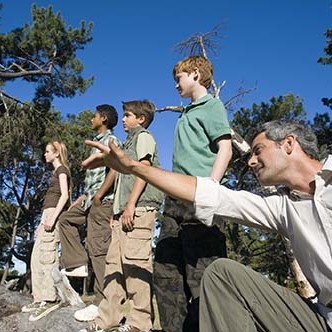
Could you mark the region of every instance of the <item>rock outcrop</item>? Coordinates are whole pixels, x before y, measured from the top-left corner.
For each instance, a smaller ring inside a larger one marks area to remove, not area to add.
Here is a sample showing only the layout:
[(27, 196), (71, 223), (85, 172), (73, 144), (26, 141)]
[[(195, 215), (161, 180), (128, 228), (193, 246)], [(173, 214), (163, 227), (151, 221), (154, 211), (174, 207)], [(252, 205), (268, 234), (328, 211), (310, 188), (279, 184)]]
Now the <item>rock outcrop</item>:
[(3, 286), (0, 286), (0, 332), (47, 332), (77, 332), (88, 325), (90, 323), (79, 322), (74, 319), (74, 312), (80, 308), (76, 306), (66, 305), (52, 312), (39, 320), (31, 323), (28, 319), (30, 313), (21, 313), (21, 307), (31, 302), (32, 302), (32, 296), (21, 293), (17, 291), (12, 291)]

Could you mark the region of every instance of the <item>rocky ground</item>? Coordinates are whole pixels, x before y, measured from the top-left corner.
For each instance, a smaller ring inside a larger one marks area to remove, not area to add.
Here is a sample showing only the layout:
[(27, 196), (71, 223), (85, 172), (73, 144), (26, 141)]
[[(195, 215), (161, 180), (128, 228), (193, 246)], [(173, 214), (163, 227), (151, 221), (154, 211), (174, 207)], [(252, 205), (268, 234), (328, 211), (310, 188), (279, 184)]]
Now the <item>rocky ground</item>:
[(28, 321), (29, 313), (21, 313), (21, 307), (31, 302), (32, 302), (32, 296), (21, 293), (17, 291), (12, 291), (3, 286), (0, 286), (0, 332), (60, 332), (77, 332), (81, 329), (87, 326), (87, 323), (81, 323), (75, 320), (73, 316), (74, 312), (79, 308), (72, 306), (68, 306), (62, 307), (52, 312), (45, 317), (35, 322)]
[[(0, 332), (77, 332), (81, 329), (87, 327), (90, 323), (79, 322), (74, 319), (74, 312), (80, 308), (76, 306), (67, 305), (52, 312), (39, 320), (31, 323), (28, 319), (30, 313), (21, 313), (21, 308), (25, 305), (32, 302), (32, 296), (24, 294), (22, 292), (10, 290), (3, 286), (0, 286)], [(154, 325), (154, 332), (160, 332), (160, 326), (157, 314)], [(82, 298), (86, 304), (90, 304), (92, 300), (92, 297), (87, 296)], [(124, 311), (126, 311), (126, 305), (124, 305)], [(154, 301), (154, 307), (156, 307), (156, 303)]]

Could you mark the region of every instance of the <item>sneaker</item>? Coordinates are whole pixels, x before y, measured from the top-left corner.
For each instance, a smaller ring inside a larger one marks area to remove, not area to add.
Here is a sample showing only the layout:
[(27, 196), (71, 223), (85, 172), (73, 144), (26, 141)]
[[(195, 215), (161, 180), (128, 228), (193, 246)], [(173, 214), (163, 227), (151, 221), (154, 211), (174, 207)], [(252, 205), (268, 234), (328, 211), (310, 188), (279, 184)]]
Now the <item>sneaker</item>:
[(29, 321), (36, 321), (45, 316), (51, 312), (55, 310), (61, 306), (61, 302), (41, 302), (39, 308), (34, 311), (29, 317)]
[(120, 332), (141, 332), (141, 330), (135, 327), (130, 325), (125, 324), (121, 326), (115, 331)]
[(87, 328), (79, 330), (79, 332), (115, 332), (118, 330), (113, 328), (109, 329), (103, 329), (96, 324), (94, 322), (94, 324)]
[(104, 329), (103, 329), (99, 327), (97, 326), (99, 325), (94, 324), (90, 326), (89, 327), (84, 329), (80, 329), (79, 332), (104, 332)]
[(98, 315), (98, 308), (96, 305), (92, 304), (90, 304), (90, 305), (82, 309), (75, 312), (74, 314), (74, 318), (79, 321), (93, 321)]
[(32, 303), (31, 303), (22, 307), (21, 310), (23, 312), (28, 313), (26, 312), (31, 312), (37, 310), (40, 306), (41, 302), (34, 302)]
[(72, 269), (62, 269), (61, 272), (63, 274), (70, 277), (87, 277), (88, 275), (88, 269), (87, 265), (83, 265)]

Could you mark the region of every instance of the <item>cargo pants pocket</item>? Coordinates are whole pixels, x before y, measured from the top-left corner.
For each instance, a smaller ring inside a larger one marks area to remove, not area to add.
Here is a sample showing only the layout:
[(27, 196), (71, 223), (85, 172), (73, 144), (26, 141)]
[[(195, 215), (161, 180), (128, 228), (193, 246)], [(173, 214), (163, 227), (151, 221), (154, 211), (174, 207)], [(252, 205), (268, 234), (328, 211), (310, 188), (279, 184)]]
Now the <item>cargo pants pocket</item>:
[(55, 235), (51, 233), (48, 233), (44, 234), (41, 240), (40, 249), (40, 263), (44, 265), (51, 264), (55, 263), (56, 259), (56, 248)]
[(148, 228), (135, 228), (132, 232), (128, 232), (127, 235), (125, 253), (125, 257), (130, 260), (149, 260), (151, 253), (151, 230)]

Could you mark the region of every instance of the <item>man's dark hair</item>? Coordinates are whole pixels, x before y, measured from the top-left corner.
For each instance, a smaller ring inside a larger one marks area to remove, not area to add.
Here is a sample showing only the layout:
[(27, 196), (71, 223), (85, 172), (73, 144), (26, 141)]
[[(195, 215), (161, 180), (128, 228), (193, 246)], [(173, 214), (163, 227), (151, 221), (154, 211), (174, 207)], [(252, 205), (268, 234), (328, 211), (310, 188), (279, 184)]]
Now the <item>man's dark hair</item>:
[(118, 114), (116, 110), (113, 106), (107, 104), (104, 104), (96, 106), (96, 111), (102, 116), (108, 117), (107, 118), (106, 125), (108, 129), (112, 129), (117, 125), (118, 119)]

